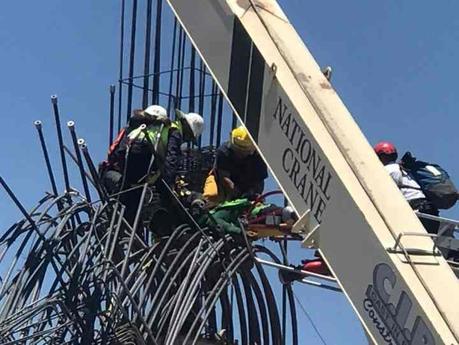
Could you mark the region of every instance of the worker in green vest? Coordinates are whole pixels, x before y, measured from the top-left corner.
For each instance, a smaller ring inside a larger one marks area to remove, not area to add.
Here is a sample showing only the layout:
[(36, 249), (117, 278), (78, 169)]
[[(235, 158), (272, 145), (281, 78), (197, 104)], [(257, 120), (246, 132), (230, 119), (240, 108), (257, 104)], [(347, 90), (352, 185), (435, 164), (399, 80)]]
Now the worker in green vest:
[[(143, 110), (136, 110), (126, 126), (119, 134), (109, 149), (108, 159), (102, 165), (101, 174), (102, 180), (109, 194), (113, 194), (129, 189), (145, 182), (152, 184), (161, 177), (170, 187), (174, 185), (181, 154), (181, 145), (185, 142), (193, 142), (202, 134), (204, 127), (204, 119), (197, 113), (185, 113), (176, 109), (176, 120), (172, 121), (168, 118), (166, 109), (158, 105), (153, 105)], [(141, 192), (140, 188), (121, 194), (120, 200), (126, 207), (125, 217), (132, 224), (134, 220)]]

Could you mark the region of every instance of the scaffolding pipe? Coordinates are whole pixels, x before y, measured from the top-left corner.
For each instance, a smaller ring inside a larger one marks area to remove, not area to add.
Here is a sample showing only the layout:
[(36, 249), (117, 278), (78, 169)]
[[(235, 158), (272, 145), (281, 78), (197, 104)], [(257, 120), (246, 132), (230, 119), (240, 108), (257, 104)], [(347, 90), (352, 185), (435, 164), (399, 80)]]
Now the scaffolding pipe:
[(214, 135), (215, 125), (216, 115), (217, 97), (215, 93), (217, 89), (215, 82), (213, 82), (212, 85), (211, 107), (210, 116), (210, 145), (213, 145), (214, 139)]
[[(195, 112), (195, 76), (196, 52), (194, 47), (192, 45), (191, 50), (190, 65), (189, 92), (189, 112)], [(200, 114), (202, 115), (202, 111)]]
[(199, 113), (203, 115), (204, 109), (204, 104), (205, 84), (205, 76), (206, 78), (205, 71), (205, 66), (202, 60), (200, 60), (199, 79), (199, 95), (198, 99), (199, 103)]
[(184, 30), (182, 28), (182, 54), (180, 63), (179, 67), (180, 81), (178, 96), (178, 98), (180, 101), (180, 108), (183, 97), (183, 93), (184, 77), (185, 64), (186, 48), (186, 34)]
[(113, 141), (114, 123), (114, 110), (115, 92), (116, 88), (115, 85), (111, 85), (110, 88), (110, 98), (109, 117), (109, 147)]
[[(169, 90), (168, 105), (167, 110), (169, 115), (171, 110), (172, 104), (172, 100), (173, 98), (172, 93), (174, 77), (174, 71), (175, 51), (177, 35), (177, 20), (178, 19), (174, 18), (174, 26), (173, 33), (172, 46), (170, 70), (169, 79)], [(174, 99), (174, 103), (175, 105), (175, 101)]]
[(147, 0), (146, 18), (145, 35), (145, 47), (144, 68), (143, 89), (142, 106), (144, 110), (148, 105), (149, 76), (150, 70), (150, 63), (151, 41), (151, 34), (152, 4), (152, 0)]
[(118, 110), (117, 129), (118, 133), (121, 129), (122, 106), (122, 98), (123, 76), (124, 54), (124, 33), (125, 11), (125, 0), (122, 0), (121, 6), (120, 31), (120, 41), (119, 64), (119, 75), (118, 106)]
[(182, 36), (184, 36), (183, 28), (179, 25), (178, 43), (177, 64), (176, 70), (177, 69), (175, 93), (175, 108), (180, 108), (181, 106), (181, 100), (180, 87), (182, 72), (182, 68), (181, 64), (183, 51), (182, 50)]
[(162, 5), (162, 0), (157, 0), (156, 17), (155, 37), (154, 58), (154, 64), (153, 87), (153, 104), (159, 104), (160, 77), (160, 72), (161, 50), (161, 37)]
[(306, 276), (309, 276), (321, 279), (335, 283), (337, 282), (335, 278), (311, 272), (302, 270), (298, 270), (292, 267), (286, 266), (272, 262), (258, 258), (256, 258), (256, 261), (264, 265), (265, 265), (276, 268), (281, 270), (293, 272), (302, 274)]
[(132, 107), (133, 91), (133, 79), (135, 63), (135, 51), (136, 33), (137, 11), (137, 6), (138, 0), (133, 0), (132, 18), (131, 29), (130, 55), (129, 68), (129, 75), (128, 94), (127, 107), (126, 122), (128, 121), (131, 114)]
[(448, 218), (436, 216), (416, 211), (417, 212), (415, 212), (418, 217), (427, 219), (432, 220), (438, 221), (440, 223), (445, 223), (457, 226), (459, 226), (459, 221)]
[(221, 144), (221, 135), (222, 129), (223, 109), (223, 94), (220, 90), (219, 99), (218, 109), (217, 128), (217, 136), (216, 145), (218, 148)]

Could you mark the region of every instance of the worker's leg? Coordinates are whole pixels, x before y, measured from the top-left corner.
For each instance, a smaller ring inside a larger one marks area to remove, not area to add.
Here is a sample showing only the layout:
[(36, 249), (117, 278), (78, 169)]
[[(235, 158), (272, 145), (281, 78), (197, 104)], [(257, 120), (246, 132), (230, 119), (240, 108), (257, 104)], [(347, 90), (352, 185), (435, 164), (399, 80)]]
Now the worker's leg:
[(139, 188), (125, 192), (120, 196), (120, 200), (125, 206), (126, 207), (124, 215), (125, 219), (128, 221), (131, 226), (134, 225), (135, 215), (136, 217), (138, 207), (139, 207), (140, 198), (142, 193), (142, 188)]
[(146, 206), (149, 217), (149, 230), (159, 236), (166, 236), (172, 233), (175, 225), (177, 225), (175, 221), (177, 217), (177, 207), (175, 198), (172, 197), (168, 188), (166, 188), (162, 182), (158, 181), (155, 185), (151, 187), (153, 197)]
[[(421, 222), (425, 228), (429, 233), (434, 234), (438, 233), (439, 225), (440, 225), (438, 221), (428, 219), (420, 217)], [(435, 216), (439, 216), (439, 212), (438, 209), (433, 206), (430, 202), (426, 200), (425, 202), (421, 204), (419, 208), (418, 207), (419, 212)]]
[[(119, 199), (122, 204), (126, 207), (124, 215), (125, 219), (129, 222), (130, 225), (133, 225), (135, 217), (141, 194), (141, 189), (138, 189), (130, 191), (123, 191), (120, 195)], [(110, 195), (122, 192), (121, 191), (121, 185), (123, 181), (122, 174), (117, 171), (113, 170), (109, 170), (105, 172), (101, 176), (102, 183)], [(130, 185), (126, 180), (124, 185)]]
[[(425, 199), (416, 199), (414, 200), (410, 200), (409, 203), (413, 210), (423, 213), (435, 216), (439, 215), (438, 209), (434, 207), (432, 203)], [(440, 222), (420, 217), (419, 218), (421, 222), (428, 233), (435, 234), (438, 232), (439, 227), (439, 223)]]

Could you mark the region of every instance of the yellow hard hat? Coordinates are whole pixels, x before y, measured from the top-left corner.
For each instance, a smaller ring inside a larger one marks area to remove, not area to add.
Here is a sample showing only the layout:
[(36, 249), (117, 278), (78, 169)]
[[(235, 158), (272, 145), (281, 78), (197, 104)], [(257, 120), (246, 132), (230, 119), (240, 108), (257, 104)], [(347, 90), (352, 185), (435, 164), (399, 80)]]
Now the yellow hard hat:
[(231, 135), (231, 146), (236, 150), (247, 153), (252, 153), (255, 151), (255, 147), (249, 135), (247, 130), (242, 126), (240, 126), (232, 130)]

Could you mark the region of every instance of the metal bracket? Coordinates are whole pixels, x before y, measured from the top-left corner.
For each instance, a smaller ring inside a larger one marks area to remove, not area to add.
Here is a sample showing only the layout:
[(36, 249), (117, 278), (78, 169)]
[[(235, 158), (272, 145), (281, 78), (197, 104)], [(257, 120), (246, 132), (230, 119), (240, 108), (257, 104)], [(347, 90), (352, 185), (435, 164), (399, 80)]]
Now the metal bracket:
[(274, 63), (273, 62), (270, 68), (273, 75), (274, 76), (276, 75), (277, 71), (277, 65)]
[(311, 211), (309, 208), (295, 223), (292, 227), (292, 228), (291, 232), (301, 234), (308, 233), (310, 232), (309, 227), (310, 229), (310, 215)]
[(307, 234), (304, 239), (302, 243), (303, 247), (310, 248), (317, 248), (319, 247), (320, 237), (320, 232), (318, 231), (320, 226), (318, 223), (312, 230), (312, 231)]
[(436, 256), (440, 256), (442, 255), (438, 248), (436, 241), (434, 242), (432, 250), (428, 250), (417, 248), (405, 248), (401, 242), (402, 237), (408, 237), (406, 236), (417, 237), (428, 237), (433, 239), (439, 236), (435, 234), (422, 233), (414, 232), (403, 232), (398, 235), (394, 247), (387, 248), (388, 253), (404, 254), (407, 260), (411, 261), (409, 255), (419, 255)]
[(293, 226), (291, 231), (300, 235), (304, 238), (303, 242), (303, 246), (309, 248), (317, 248), (319, 245), (320, 236), (319, 238), (319, 231), (320, 224), (313, 224), (311, 217), (311, 211), (309, 208), (298, 220)]

